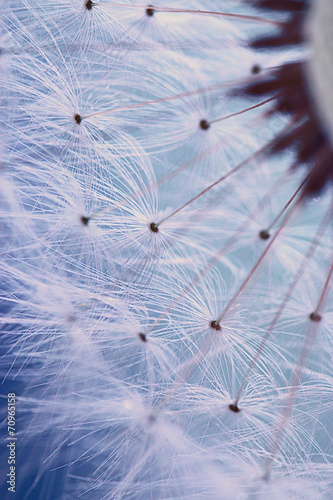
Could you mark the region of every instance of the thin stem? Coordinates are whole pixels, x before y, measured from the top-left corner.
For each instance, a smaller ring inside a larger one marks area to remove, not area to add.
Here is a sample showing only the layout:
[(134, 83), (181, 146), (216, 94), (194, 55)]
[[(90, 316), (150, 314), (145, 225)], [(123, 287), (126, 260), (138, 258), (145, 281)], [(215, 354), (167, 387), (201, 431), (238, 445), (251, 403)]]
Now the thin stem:
[(170, 7), (162, 7), (160, 6), (156, 7), (152, 5), (134, 5), (122, 3), (101, 3), (103, 2), (94, 4), (94, 6), (113, 7), (118, 7), (134, 9), (149, 9), (153, 13), (149, 15), (152, 15), (156, 13), (181, 13), (199, 15), (209, 15), (227, 17), (239, 20), (257, 22), (268, 24), (271, 24), (279, 26), (284, 24), (280, 22), (275, 20), (267, 19), (257, 16), (239, 14), (222, 12), (205, 10), (181, 9), (174, 8)]
[(310, 176), (310, 173), (302, 182), (300, 185), (279, 213), (269, 226), (267, 227), (266, 231), (269, 232), (275, 225), (286, 211), (298, 195), (308, 180)]
[[(184, 163), (172, 171), (167, 173), (159, 179), (151, 184), (143, 188), (138, 190), (131, 196), (127, 197), (123, 200), (113, 205), (111, 205), (87, 217), (88, 220), (93, 220), (100, 216), (112, 211), (125, 205), (127, 202), (136, 200), (139, 196), (147, 194), (171, 180), (189, 167), (197, 163), (203, 159), (208, 155), (215, 152), (221, 145), (221, 140), (214, 144), (214, 145), (200, 153), (190, 160)], [(286, 133), (292, 127), (293, 123), (292, 121), (291, 124), (286, 127), (282, 131), (277, 137)], [(256, 153), (258, 154), (271, 146), (276, 139), (276, 138), (262, 148), (263, 149)], [(158, 224), (160, 224), (164, 221), (160, 221)], [(155, 224), (158, 228), (157, 223)]]
[[(164, 223), (179, 213), (202, 196), (208, 192), (213, 188), (225, 180), (245, 166), (250, 162), (265, 152), (276, 140), (276, 137), (272, 141), (266, 144), (261, 148), (250, 156), (240, 163), (233, 169), (229, 172), (221, 177), (187, 202), (173, 212), (169, 215), (157, 223), (153, 223), (157, 228)], [(280, 133), (284, 134), (286, 130), (285, 130)], [(288, 124), (288, 129), (290, 127)]]
[[(107, 114), (115, 113), (120, 111), (124, 111), (136, 109), (147, 106), (149, 106), (165, 102), (172, 102), (172, 101), (197, 95), (199, 95), (229, 87), (236, 87), (240, 85), (243, 86), (254, 81), (257, 78), (252, 76), (246, 79), (242, 78), (231, 81), (223, 82), (209, 86), (196, 89), (189, 91), (171, 95), (164, 97), (147, 101), (140, 102), (120, 107), (110, 108), (105, 110), (92, 113), (88, 115), (80, 116), (81, 120), (89, 119), (90, 118)], [(276, 98), (276, 96), (271, 98), (272, 99)]]
[(208, 125), (212, 125), (212, 124), (220, 122), (236, 116), (238, 116), (247, 112), (258, 108), (278, 98), (278, 95), (277, 95), (263, 101), (258, 104), (252, 106), (242, 110), (238, 112), (233, 113), (223, 117), (212, 120), (207, 121)]
[[(265, 480), (269, 477), (270, 471), (281, 444), (283, 436), (285, 430), (292, 412), (292, 408), (296, 399), (299, 388), (304, 367), (305, 367), (309, 357), (318, 329), (319, 321), (315, 320), (311, 320), (311, 323), (305, 336), (301, 353), (298, 362), (295, 374), (290, 385), (291, 388), (285, 409), (282, 414), (275, 441), (266, 465), (264, 476)], [(315, 310), (318, 316), (321, 310), (327, 295), (329, 285), (333, 272), (333, 254), (332, 257), (332, 262)]]
[(321, 310), (327, 294), (328, 289), (332, 275), (333, 271), (333, 261), (330, 269), (322, 291), (316, 308), (314, 313), (318, 315)]
[(197, 95), (214, 91), (232, 85), (232, 83), (222, 83), (213, 85), (173, 95), (147, 101), (131, 104), (127, 106), (112, 108), (87, 115), (81, 117), (82, 120), (91, 118), (97, 116), (114, 113), (121, 111), (125, 111), (166, 102), (170, 102), (175, 100)]
[(254, 274), (261, 264), (263, 260), (275, 241), (278, 237), (282, 230), (286, 225), (295, 209), (299, 206), (300, 200), (298, 200), (292, 208), (286, 215), (281, 224), (279, 228), (276, 232), (272, 239), (265, 249), (256, 263), (247, 276), (238, 290), (228, 304), (221, 314), (216, 320), (215, 323), (219, 325), (224, 317), (238, 298), (250, 281)]
[(332, 214), (328, 213), (324, 217), (308, 250), (304, 258), (303, 258), (295, 276), (290, 285), (265, 335), (262, 340), (258, 349), (247, 371), (241, 384), (233, 405), (238, 408), (239, 401), (245, 387), (248, 379), (253, 370), (256, 365), (258, 360), (263, 352), (266, 344), (280, 317), (289, 301), (296, 286), (303, 274), (313, 256), (313, 255), (321, 240), (326, 229)]

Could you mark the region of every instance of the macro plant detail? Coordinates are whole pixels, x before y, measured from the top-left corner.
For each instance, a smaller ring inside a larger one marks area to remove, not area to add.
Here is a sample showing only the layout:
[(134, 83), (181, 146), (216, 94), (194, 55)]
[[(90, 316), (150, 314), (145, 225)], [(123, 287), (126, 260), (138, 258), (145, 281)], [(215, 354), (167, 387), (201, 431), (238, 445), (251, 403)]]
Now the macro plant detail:
[[(0, 178), (1, 298), (1, 373), (4, 398), (14, 393), (17, 403), (17, 447), (15, 492), (21, 499), (207, 499), (229, 500), (330, 498), (332, 494), (333, 326), (332, 295), (333, 253), (332, 236), (333, 112), (332, 37), (333, 7), (329, 0), (172, 0), (143, 4), (138, 1), (12, 0), (2, 3), (0, 65), (2, 133)], [(8, 450), (4, 446), (0, 454), (6, 471)], [(9, 484), (5, 475), (1, 485), (7, 499)], [(7, 406), (2, 416), (4, 435), (7, 431)]]

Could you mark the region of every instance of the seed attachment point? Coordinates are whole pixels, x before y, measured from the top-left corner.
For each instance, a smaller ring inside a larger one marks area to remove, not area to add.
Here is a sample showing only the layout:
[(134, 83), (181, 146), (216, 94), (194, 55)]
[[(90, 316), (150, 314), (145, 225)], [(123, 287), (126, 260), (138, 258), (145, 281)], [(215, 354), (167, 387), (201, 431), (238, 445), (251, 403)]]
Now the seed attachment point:
[(85, 5), (86, 9), (90, 11), (92, 8), (94, 4), (93, 3), (91, 0), (87, 0), (89, 1), (86, 1)]
[(214, 320), (210, 322), (210, 326), (211, 328), (216, 330), (217, 331), (221, 331), (221, 325), (216, 321)]
[(146, 9), (146, 15), (149, 17), (153, 17), (153, 16), (155, 12), (154, 8), (152, 7), (154, 6), (149, 5)]
[(260, 65), (256, 64), (254, 64), (251, 69), (251, 73), (255, 75), (259, 74), (261, 71), (261, 69)]
[(318, 322), (317, 323), (321, 321), (322, 317), (320, 314), (315, 311), (313, 312), (309, 315), (310, 320), (314, 322)]
[(238, 408), (237, 404), (233, 403), (229, 405), (229, 409), (233, 412), (235, 413), (239, 413), (240, 411), (239, 406)]
[(269, 231), (265, 230), (263, 230), (259, 232), (259, 237), (263, 240), (267, 240), (269, 239), (271, 235), (270, 235)]
[(159, 232), (159, 229), (157, 224), (153, 222), (152, 222), (149, 227), (152, 232), (157, 233)]
[(81, 222), (84, 226), (88, 226), (90, 219), (89, 217), (85, 216), (81, 216), (80, 221), (81, 219)]
[(204, 119), (200, 121), (199, 125), (202, 130), (208, 130), (210, 127), (210, 123), (206, 120)]
[(141, 341), (143, 342), (147, 342), (147, 336), (143, 333), (139, 333), (138, 335)]
[(77, 124), (80, 124), (82, 122), (82, 118), (81, 115), (77, 114), (75, 114), (74, 119)]

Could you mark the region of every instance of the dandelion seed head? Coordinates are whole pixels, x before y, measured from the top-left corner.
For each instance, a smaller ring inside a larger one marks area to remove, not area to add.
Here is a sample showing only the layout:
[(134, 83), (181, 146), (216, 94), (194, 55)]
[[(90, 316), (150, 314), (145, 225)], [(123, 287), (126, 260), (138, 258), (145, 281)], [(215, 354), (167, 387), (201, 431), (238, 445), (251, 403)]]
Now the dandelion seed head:
[[(331, 8), (327, 1), (277, 0), (225, 1), (222, 6), (215, 0), (157, 0), (153, 3), (72, 0), (12, 2), (2, 7), (0, 43), (2, 140), (0, 153), (1, 313), (1, 375), (4, 385), (18, 385), (19, 433), (25, 465), (20, 468), (19, 497), (45, 495), (106, 500), (161, 498), (201, 500), (206, 499), (331, 498), (332, 400), (331, 222), (332, 193), (326, 188), (331, 180), (331, 109), (329, 32)], [(28, 491), (22, 491), (31, 476), (33, 483)]]

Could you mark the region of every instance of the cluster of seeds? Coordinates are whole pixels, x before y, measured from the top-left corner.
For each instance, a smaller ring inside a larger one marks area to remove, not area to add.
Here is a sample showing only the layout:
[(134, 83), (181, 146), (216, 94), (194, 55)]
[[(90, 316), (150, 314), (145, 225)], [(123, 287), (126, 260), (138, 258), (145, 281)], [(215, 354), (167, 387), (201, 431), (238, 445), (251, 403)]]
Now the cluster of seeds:
[(0, 16), (1, 158), (0, 170), (1, 372), (3, 386), (17, 394), (19, 497), (37, 499), (162, 500), (265, 500), (330, 498), (333, 490), (332, 436), (333, 386), (332, 234), (331, 147), (312, 104), (303, 71), (309, 57), (302, 30), (310, 3), (304, 0), (224, 0), (158, 0), (146, 6), (137, 0), (57, 0), (10, 0), (2, 3)]

